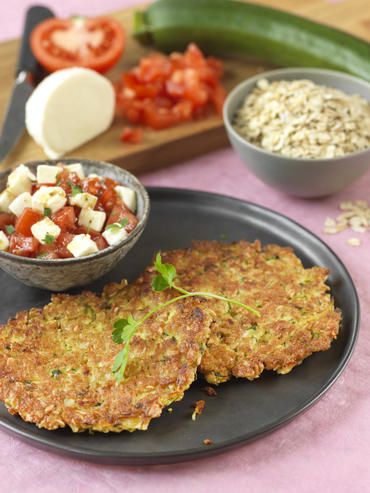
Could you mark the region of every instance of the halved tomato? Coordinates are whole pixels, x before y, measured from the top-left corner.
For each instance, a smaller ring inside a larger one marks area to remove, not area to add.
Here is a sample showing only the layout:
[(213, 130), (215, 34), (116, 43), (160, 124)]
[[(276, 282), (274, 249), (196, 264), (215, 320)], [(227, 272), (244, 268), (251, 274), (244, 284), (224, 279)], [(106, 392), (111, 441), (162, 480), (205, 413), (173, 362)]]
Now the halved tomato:
[(50, 72), (74, 66), (87, 67), (102, 73), (106, 71), (116, 63), (122, 54), (125, 43), (125, 34), (121, 24), (111, 17), (98, 17), (94, 18), (78, 17), (67, 19), (50, 18), (44, 21), (36, 26), (31, 35), (30, 42), (32, 51), (36, 59)]
[(32, 235), (31, 229), (32, 225), (39, 221), (41, 221), (44, 217), (42, 214), (30, 208), (25, 208), (23, 212), (16, 221), (15, 226), (15, 232), (25, 236), (31, 237)]

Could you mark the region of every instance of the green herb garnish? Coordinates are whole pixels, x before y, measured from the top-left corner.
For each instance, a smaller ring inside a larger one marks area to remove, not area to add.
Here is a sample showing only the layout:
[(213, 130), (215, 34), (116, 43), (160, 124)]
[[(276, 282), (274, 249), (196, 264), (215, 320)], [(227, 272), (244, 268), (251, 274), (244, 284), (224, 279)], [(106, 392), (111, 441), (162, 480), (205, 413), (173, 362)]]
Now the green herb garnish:
[(78, 186), (72, 184), (71, 189), (71, 191), (72, 197), (76, 196), (78, 194), (82, 193), (82, 189)]
[(47, 207), (45, 207), (44, 210), (44, 216), (50, 217), (52, 213), (51, 209)]
[(10, 234), (14, 233), (15, 229), (13, 225), (6, 225), (5, 227), (6, 233), (10, 235)]
[(52, 377), (55, 378), (57, 377), (62, 373), (61, 370), (57, 369), (53, 369), (51, 372)]
[(52, 234), (47, 233), (43, 241), (44, 241), (45, 244), (51, 245), (55, 240), (55, 236), (51, 235)]
[(124, 319), (117, 320), (114, 324), (114, 329), (112, 333), (112, 338), (115, 343), (124, 345), (123, 349), (117, 354), (113, 364), (112, 371), (118, 383), (122, 381), (127, 364), (130, 345), (131, 340), (138, 328), (149, 318), (154, 314), (159, 311), (178, 301), (191, 297), (204, 297), (211, 298), (226, 302), (243, 308), (260, 317), (259, 311), (239, 301), (209, 292), (190, 292), (175, 284), (177, 273), (174, 265), (162, 262), (160, 253), (157, 253), (154, 265), (154, 269), (158, 274), (152, 279), (152, 287), (153, 291), (160, 292), (170, 288), (175, 290), (181, 294), (163, 303), (158, 305), (144, 315), (141, 319), (137, 320), (131, 315)]
[(127, 224), (129, 219), (125, 218), (120, 221), (121, 222), (116, 222), (111, 224), (106, 227), (106, 230), (123, 229)]

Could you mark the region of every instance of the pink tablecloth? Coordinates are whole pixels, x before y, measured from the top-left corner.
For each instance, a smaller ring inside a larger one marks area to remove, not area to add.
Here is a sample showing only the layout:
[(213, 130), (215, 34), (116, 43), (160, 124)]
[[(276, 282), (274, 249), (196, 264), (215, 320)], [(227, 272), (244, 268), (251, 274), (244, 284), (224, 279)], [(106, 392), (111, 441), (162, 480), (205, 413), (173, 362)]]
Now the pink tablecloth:
[[(195, 462), (170, 466), (140, 467), (99, 466), (40, 451), (0, 431), (0, 491), (12, 493), (42, 492), (95, 493), (115, 492), (136, 493), (188, 493), (237, 491), (250, 493), (261, 492), (307, 493), (316, 492), (354, 493), (370, 491), (370, 393), (369, 389), (370, 363), (370, 285), (370, 234), (362, 235), (363, 244), (356, 248), (346, 244), (347, 233), (328, 237), (321, 233), (325, 217), (335, 215), (340, 200), (369, 199), (370, 173), (350, 188), (330, 199), (307, 201), (289, 198), (265, 186), (250, 174), (231, 150), (227, 149), (177, 166), (141, 177), (145, 184), (194, 188), (221, 193), (249, 200), (281, 212), (296, 220), (323, 238), (343, 260), (352, 274), (360, 295), (362, 307), (362, 329), (354, 356), (344, 373), (333, 387), (316, 406), (285, 427), (256, 442), (220, 456)], [(63, 0), (47, 0), (59, 15), (74, 13), (97, 13), (121, 8), (130, 4), (127, 0)], [(0, 0), (0, 38), (17, 36), (21, 26), (24, 9), (31, 0)]]

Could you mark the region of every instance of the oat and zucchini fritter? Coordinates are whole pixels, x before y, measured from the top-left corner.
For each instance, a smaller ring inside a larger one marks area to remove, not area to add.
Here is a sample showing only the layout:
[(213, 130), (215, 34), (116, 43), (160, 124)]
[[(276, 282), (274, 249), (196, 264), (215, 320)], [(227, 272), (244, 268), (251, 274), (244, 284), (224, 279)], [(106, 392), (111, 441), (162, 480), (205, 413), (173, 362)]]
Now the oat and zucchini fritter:
[[(313, 353), (328, 349), (339, 330), (340, 314), (334, 307), (326, 281), (328, 270), (317, 266), (306, 270), (292, 249), (275, 245), (268, 245), (262, 248), (259, 242), (251, 243), (241, 241), (231, 244), (208, 241), (194, 242), (192, 249), (175, 250), (161, 253), (163, 261), (174, 264), (178, 274), (178, 284), (189, 291), (208, 291), (236, 299), (258, 309), (262, 316), (258, 317), (243, 309), (227, 303), (208, 299), (205, 303), (213, 319), (210, 336), (199, 369), (209, 383), (218, 384), (229, 380), (232, 376), (255, 379), (265, 370), (274, 370), (282, 374), (287, 373)], [(172, 296), (174, 292), (151, 293), (150, 283), (154, 270), (150, 267), (130, 288), (153, 298), (153, 305)], [(127, 303), (127, 292), (118, 285), (109, 285), (102, 294), (113, 308)]]
[[(112, 365), (119, 348), (112, 340), (112, 324), (115, 317), (128, 315), (125, 307), (119, 310), (106, 310), (101, 298), (92, 293), (86, 292), (76, 296), (56, 295), (46, 307), (19, 313), (16, 318), (0, 328), (0, 398), (12, 414), (18, 414), (26, 421), (30, 421), (43, 428), (54, 429), (68, 425), (73, 431), (94, 430), (103, 432), (141, 429), (145, 430), (152, 418), (159, 417), (164, 407), (181, 398), (196, 376), (196, 371), (209, 334), (210, 319), (202, 310), (202, 301), (195, 299), (176, 304), (145, 323), (131, 341), (129, 357), (124, 382), (117, 384), (112, 373)], [(145, 300), (132, 299), (127, 310), (139, 317), (143, 308), (146, 312)]]

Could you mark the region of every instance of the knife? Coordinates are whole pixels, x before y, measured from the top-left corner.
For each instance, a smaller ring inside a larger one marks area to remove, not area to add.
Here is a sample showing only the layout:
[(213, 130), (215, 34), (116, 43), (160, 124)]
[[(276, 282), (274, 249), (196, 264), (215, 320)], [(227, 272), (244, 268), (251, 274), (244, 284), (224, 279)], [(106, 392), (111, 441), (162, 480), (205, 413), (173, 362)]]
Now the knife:
[(31, 50), (29, 42), (30, 34), (37, 24), (55, 15), (48, 8), (41, 6), (35, 6), (28, 9), (25, 20), (18, 63), (17, 64), (16, 77), (12, 93), (5, 115), (2, 131), (0, 137), (0, 163), (16, 144), (19, 140), (25, 128), (25, 106), (27, 101), (33, 90), (33, 82), (39, 70), (39, 66)]

